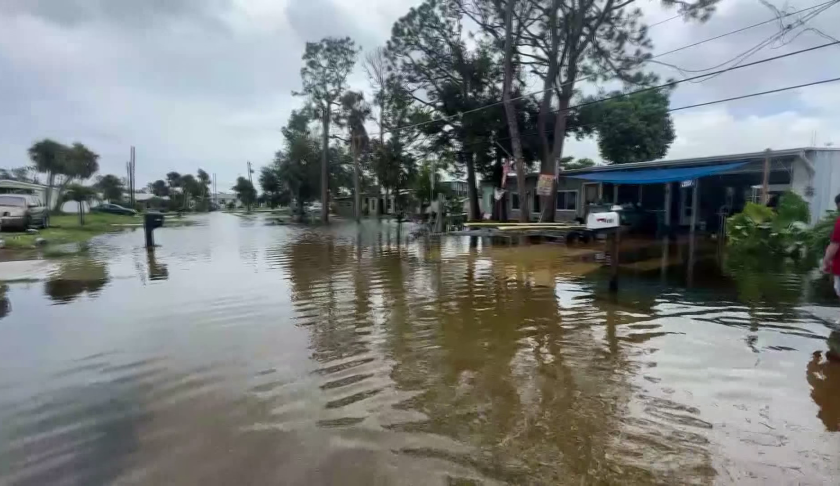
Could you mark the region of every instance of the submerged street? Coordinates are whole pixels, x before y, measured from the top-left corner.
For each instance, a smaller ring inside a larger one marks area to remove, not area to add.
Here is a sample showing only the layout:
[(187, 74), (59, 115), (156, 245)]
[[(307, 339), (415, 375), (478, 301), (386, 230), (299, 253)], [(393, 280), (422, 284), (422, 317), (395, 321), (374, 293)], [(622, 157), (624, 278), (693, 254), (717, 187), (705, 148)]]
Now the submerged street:
[(97, 237), (89, 252), (48, 261), (0, 263), (0, 484), (652, 484), (771, 483), (829, 484), (839, 471), (840, 364), (825, 361), (831, 331), (828, 323), (840, 316), (830, 292), (797, 276), (724, 278), (696, 268), (690, 289), (678, 268), (661, 272), (658, 258), (626, 265), (617, 297), (607, 292), (608, 271), (585, 251), (555, 244), (511, 245), (461, 237), (413, 238), (410, 226), (370, 220), (361, 225), (337, 222), (328, 227), (272, 225), (264, 216), (215, 213), (196, 217), (197, 225), (156, 230), (157, 251), (147, 254), (140, 230)]

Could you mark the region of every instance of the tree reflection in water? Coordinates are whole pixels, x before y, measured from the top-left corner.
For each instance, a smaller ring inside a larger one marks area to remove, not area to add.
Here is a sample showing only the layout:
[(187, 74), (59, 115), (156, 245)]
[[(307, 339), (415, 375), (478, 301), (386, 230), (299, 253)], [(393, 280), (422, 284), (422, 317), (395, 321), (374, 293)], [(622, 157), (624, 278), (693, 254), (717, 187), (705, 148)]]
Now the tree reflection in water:
[(0, 287), (0, 319), (2, 319), (8, 315), (12, 310), (10, 301), (7, 295), (8, 293), (8, 286), (3, 283)]
[(107, 270), (107, 266), (102, 262), (88, 258), (74, 258), (73, 260), (61, 263), (57, 271), (51, 275), (44, 285), (44, 290), (51, 300), (57, 303), (62, 304), (71, 302), (84, 293), (94, 298), (110, 280)]
[[(517, 248), (486, 248), (468, 240), (414, 241), (404, 247), (398, 237), (378, 238), (304, 238), (285, 246), (282, 253), (300, 323), (305, 323), (312, 335), (313, 358), (322, 363), (325, 412), (337, 414), (330, 424), (353, 426), (372, 413), (387, 431), (416, 438), (392, 449), (419, 460), (442, 460), (469, 467), (487, 477), (515, 483), (561, 483), (643, 481), (657, 480), (658, 470), (630, 459), (648, 436), (646, 426), (634, 426), (631, 446), (616, 440), (625, 430), (625, 417), (633, 389), (628, 378), (636, 372), (628, 350), (657, 333), (639, 334), (625, 347), (616, 328), (634, 322), (614, 299), (594, 295), (572, 276), (563, 274), (572, 268), (585, 272), (600, 266), (565, 262), (549, 247)], [(714, 476), (708, 453), (701, 447), (684, 452), (695, 459), (684, 474), (694, 479)], [(578, 289), (581, 298), (564, 309), (556, 293), (559, 283)], [(635, 315), (651, 315), (652, 300), (633, 303)], [(447, 437), (453, 446), (424, 445), (422, 437)], [(682, 444), (668, 443), (678, 450)]]

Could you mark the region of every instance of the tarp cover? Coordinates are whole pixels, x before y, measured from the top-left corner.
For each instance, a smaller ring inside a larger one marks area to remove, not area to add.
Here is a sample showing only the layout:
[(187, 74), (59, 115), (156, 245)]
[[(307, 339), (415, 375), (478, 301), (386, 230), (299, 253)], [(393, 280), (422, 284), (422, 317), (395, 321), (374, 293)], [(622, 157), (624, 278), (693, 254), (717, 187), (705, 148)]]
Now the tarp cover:
[(696, 167), (663, 168), (635, 170), (631, 169), (586, 173), (569, 175), (565, 177), (583, 179), (591, 181), (621, 184), (651, 184), (690, 180), (729, 171), (745, 165), (747, 161), (727, 164)]

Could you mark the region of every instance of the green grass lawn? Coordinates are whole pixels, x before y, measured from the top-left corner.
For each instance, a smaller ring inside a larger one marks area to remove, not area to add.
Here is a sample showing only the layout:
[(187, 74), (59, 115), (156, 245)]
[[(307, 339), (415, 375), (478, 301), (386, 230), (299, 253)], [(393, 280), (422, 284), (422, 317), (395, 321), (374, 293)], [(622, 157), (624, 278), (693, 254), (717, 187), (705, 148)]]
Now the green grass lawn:
[(5, 248), (12, 249), (30, 248), (34, 246), (36, 238), (44, 238), (48, 245), (85, 242), (94, 236), (109, 232), (119, 231), (124, 228), (119, 225), (131, 225), (142, 224), (142, 216), (129, 216), (100, 213), (86, 213), (85, 218), (85, 225), (80, 225), (78, 214), (52, 214), (50, 221), (50, 227), (35, 234), (7, 231), (0, 232), (0, 239), (5, 240)]

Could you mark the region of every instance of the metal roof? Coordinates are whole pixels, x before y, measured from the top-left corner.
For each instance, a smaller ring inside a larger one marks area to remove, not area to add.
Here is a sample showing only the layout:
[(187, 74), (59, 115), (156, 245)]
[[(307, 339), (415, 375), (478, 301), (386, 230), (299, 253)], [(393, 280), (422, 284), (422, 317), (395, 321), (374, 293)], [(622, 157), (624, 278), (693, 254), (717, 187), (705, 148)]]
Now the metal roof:
[(605, 171), (636, 169), (645, 169), (649, 168), (723, 164), (735, 161), (742, 161), (751, 159), (762, 160), (769, 155), (774, 158), (796, 156), (807, 151), (836, 151), (840, 148), (804, 147), (798, 148), (766, 151), (747, 153), (681, 159), (652, 161), (594, 166), (587, 168), (566, 171), (562, 171), (560, 175)]
[(11, 187), (33, 189), (45, 189), (48, 187), (45, 185), (32, 183), (28, 182), (20, 181), (9, 179), (0, 179), (0, 186), (5, 187)]

